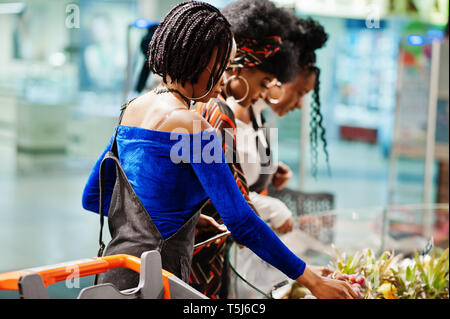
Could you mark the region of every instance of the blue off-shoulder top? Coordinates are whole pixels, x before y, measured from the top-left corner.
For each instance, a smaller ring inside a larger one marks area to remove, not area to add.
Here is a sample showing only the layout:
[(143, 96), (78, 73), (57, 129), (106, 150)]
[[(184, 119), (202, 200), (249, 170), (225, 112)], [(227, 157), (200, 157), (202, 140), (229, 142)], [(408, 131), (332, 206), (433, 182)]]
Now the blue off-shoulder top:
[[(197, 134), (175, 133), (118, 125), (117, 130), (117, 150), (122, 167), (131, 185), (163, 237), (167, 238), (178, 230), (199, 208), (206, 199), (210, 198), (225, 224), (235, 239), (250, 249), (261, 258), (287, 275), (290, 279), (295, 279), (303, 274), (306, 264), (286, 247), (264, 221), (259, 218), (247, 203), (240, 191), (226, 161), (222, 149), (220, 139), (215, 131), (205, 131)], [(83, 191), (82, 204), (84, 209), (99, 213), (99, 172), (100, 164), (106, 152), (110, 150), (115, 136), (113, 136), (93, 168)], [(113, 162), (107, 160), (104, 169), (105, 182), (104, 205), (104, 213), (107, 217), (116, 175)]]

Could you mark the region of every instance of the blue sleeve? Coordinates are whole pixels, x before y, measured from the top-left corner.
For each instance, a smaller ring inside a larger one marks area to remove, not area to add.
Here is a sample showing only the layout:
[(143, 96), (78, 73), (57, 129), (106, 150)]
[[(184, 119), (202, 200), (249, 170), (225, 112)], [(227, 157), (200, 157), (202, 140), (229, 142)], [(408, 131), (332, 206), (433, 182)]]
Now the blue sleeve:
[[(114, 135), (110, 140), (107, 146), (103, 152), (98, 159), (91, 172), (88, 178), (87, 182), (83, 191), (82, 200), (82, 205), (84, 209), (97, 213), (99, 213), (100, 209), (99, 205), (100, 203), (100, 182), (99, 177), (100, 165), (106, 153), (110, 150), (113, 141)], [(104, 207), (104, 212), (105, 216), (107, 216), (115, 181), (116, 177), (116, 173), (114, 164), (112, 160), (107, 160), (104, 167), (105, 171), (104, 175), (105, 177)]]
[[(278, 269), (292, 279), (296, 279), (303, 274), (306, 264), (286, 247), (277, 236), (263, 220), (258, 217), (248, 204), (239, 189), (222, 152), (221, 160), (207, 163), (203, 159), (197, 163), (191, 162), (191, 165), (204, 189), (214, 205), (228, 229), (236, 240), (250, 249), (262, 259)], [(209, 143), (216, 143), (219, 139), (215, 138)], [(221, 152), (220, 142), (218, 148)]]

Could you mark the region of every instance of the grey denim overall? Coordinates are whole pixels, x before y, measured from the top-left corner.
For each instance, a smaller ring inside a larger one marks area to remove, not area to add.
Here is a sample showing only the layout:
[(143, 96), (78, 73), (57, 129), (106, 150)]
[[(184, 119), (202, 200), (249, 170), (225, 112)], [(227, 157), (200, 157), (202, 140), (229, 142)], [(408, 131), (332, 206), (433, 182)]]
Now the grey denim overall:
[[(103, 202), (104, 194), (104, 165), (107, 160), (115, 161), (116, 179), (111, 199), (108, 215), (109, 230), (112, 238), (106, 248), (105, 256), (119, 254), (129, 254), (140, 258), (142, 253), (151, 250), (158, 250), (161, 255), (163, 269), (172, 273), (187, 283), (189, 279), (193, 251), (195, 227), (198, 221), (201, 211), (207, 200), (201, 206), (185, 224), (167, 239), (163, 238), (147, 211), (133, 189), (119, 161), (116, 141), (119, 125), (117, 127), (111, 149), (106, 153), (100, 165), (100, 236), (99, 240), (100, 246), (98, 257), (102, 256), (105, 245), (102, 240), (102, 234), (104, 214)], [(97, 275), (96, 283), (112, 283), (120, 290), (138, 287), (139, 274), (129, 269), (117, 268)], [(123, 106), (119, 121), (120, 125), (123, 114), (130, 101)]]

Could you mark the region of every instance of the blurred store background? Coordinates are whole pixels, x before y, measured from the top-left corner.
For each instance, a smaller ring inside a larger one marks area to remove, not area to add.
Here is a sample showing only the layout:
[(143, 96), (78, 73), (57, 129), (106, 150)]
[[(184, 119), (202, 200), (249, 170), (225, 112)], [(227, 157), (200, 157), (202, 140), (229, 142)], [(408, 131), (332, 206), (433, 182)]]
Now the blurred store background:
[[(0, 272), (95, 256), (99, 231), (98, 216), (82, 210), (81, 196), (85, 181), (94, 163), (110, 138), (122, 103), (137, 94), (136, 87), (145, 59), (140, 46), (142, 40), (178, 0), (28, 0), (24, 1), (0, 0)], [(326, 47), (318, 51), (318, 65), (321, 70), (320, 92), (330, 155), (331, 177), (328, 173), (324, 155), (320, 152), (318, 178), (311, 177), (308, 135), (308, 110), (297, 111), (281, 119), (269, 113), (269, 125), (279, 127), (279, 159), (289, 165), (295, 174), (288, 187), (296, 191), (333, 194), (333, 210), (357, 209), (363, 214), (365, 207), (386, 207), (390, 205), (420, 205), (447, 204), (446, 231), (448, 237), (449, 88), (448, 81), (449, 54), (448, 43), (449, 0), (276, 0), (275, 4), (292, 9), (297, 15), (317, 19), (330, 35)], [(227, 0), (210, 0), (212, 4), (220, 8), (227, 4)], [(154, 80), (150, 74), (146, 86), (151, 86)]]

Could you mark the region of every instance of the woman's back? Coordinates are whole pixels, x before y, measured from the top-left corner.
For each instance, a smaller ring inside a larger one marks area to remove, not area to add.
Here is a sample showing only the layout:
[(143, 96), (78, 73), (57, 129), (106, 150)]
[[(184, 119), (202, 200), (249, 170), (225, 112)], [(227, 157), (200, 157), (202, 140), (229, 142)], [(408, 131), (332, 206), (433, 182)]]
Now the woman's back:
[(188, 106), (174, 95), (170, 94), (156, 94), (154, 90), (138, 97), (130, 102), (124, 112), (121, 124), (125, 126), (138, 127), (150, 130), (154, 130), (167, 132), (196, 134), (202, 131), (212, 129), (208, 122), (195, 112), (189, 110)]
[[(193, 215), (207, 196), (192, 167), (189, 163), (193, 157), (202, 155), (201, 150), (205, 143), (209, 143), (212, 131), (204, 131), (211, 126), (199, 115), (191, 111), (177, 101), (173, 95), (162, 96), (149, 92), (127, 103), (123, 111), (122, 121), (117, 127), (117, 154), (123, 169), (131, 185), (163, 237), (167, 238), (183, 225), (185, 221)], [(83, 206), (90, 211), (99, 212), (99, 188), (98, 177), (101, 161), (112, 145), (113, 137), (99, 158), (88, 180), (83, 196)], [(116, 176), (113, 163), (107, 162), (105, 168), (105, 181), (104, 214), (107, 216)], [(201, 142), (196, 149), (193, 145), (196, 141)]]
[[(232, 233), (234, 238), (254, 251), (293, 278), (303, 271), (305, 264), (288, 250), (267, 226), (251, 209), (242, 195), (225, 160), (218, 135), (215, 131), (202, 131), (196, 134), (160, 131), (139, 127), (119, 125), (117, 129), (117, 154), (127, 178), (161, 234), (166, 238), (176, 231), (192, 216), (208, 197), (220, 213), (224, 222)], [(83, 195), (83, 206), (88, 210), (99, 212), (99, 167), (103, 157), (112, 146), (114, 135), (91, 173)], [(106, 184), (104, 201), (105, 207), (104, 213), (107, 214), (116, 179), (115, 166), (107, 162), (105, 169)], [(167, 128), (176, 121), (169, 116)], [(178, 119), (177, 124), (185, 124), (188, 120)], [(277, 253), (270, 258), (267, 249)], [(131, 110), (125, 109), (124, 117)], [(186, 125), (181, 130), (185, 130), (190, 126)], [(194, 118), (201, 115), (193, 114)], [(188, 110), (183, 113), (191, 114)]]

